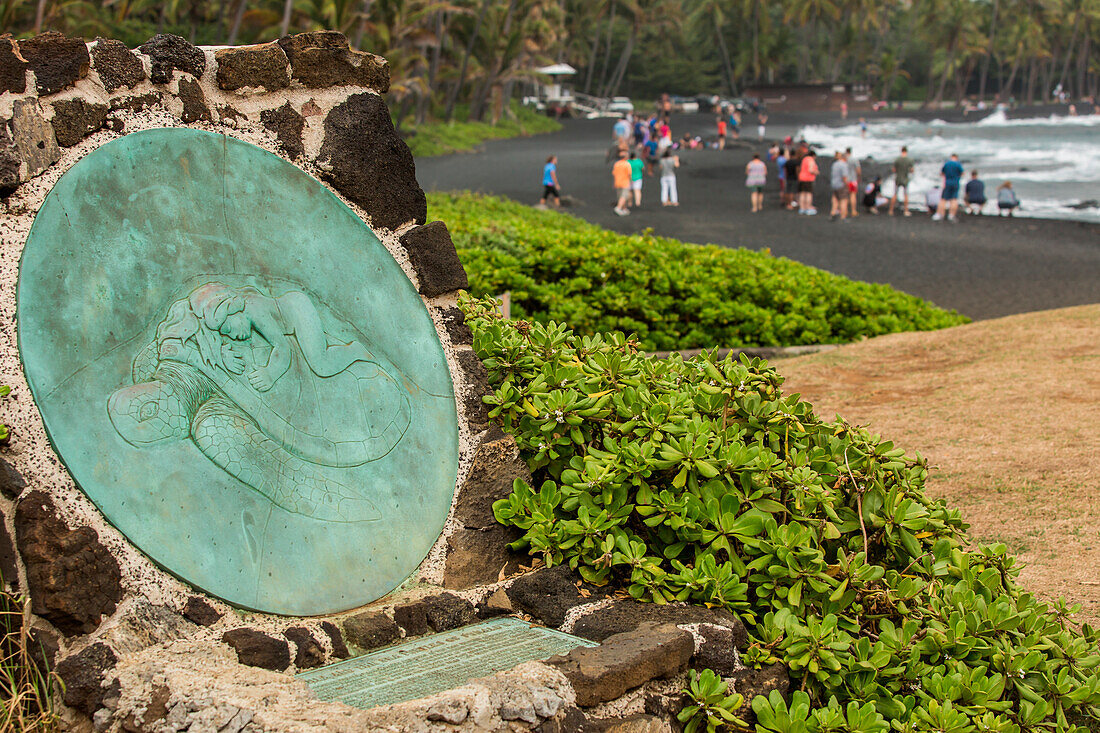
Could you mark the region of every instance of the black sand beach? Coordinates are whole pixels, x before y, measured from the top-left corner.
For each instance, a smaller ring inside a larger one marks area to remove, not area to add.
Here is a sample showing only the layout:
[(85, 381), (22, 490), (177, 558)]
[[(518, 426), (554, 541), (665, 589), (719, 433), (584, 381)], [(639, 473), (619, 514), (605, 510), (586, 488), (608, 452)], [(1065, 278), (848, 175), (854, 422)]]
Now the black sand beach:
[[(765, 152), (767, 144), (741, 141), (722, 151), (710, 149), (682, 151), (678, 180), (681, 207), (660, 207), (658, 178), (646, 177), (642, 208), (626, 218), (613, 214), (610, 164), (604, 162), (613, 120), (566, 120), (563, 131), (550, 135), (489, 142), (482, 152), (416, 160), (418, 180), (427, 191), (468, 190), (501, 195), (532, 204), (538, 203), (542, 166), (548, 154), (558, 154), (561, 190), (577, 200), (570, 213), (614, 230), (632, 234), (650, 228), (656, 233), (692, 242), (764, 250), (859, 280), (886, 283), (977, 319), (1100, 302), (1100, 225), (1024, 218), (960, 217), (959, 223), (933, 222), (924, 214), (909, 217), (862, 214), (852, 221), (829, 222), (826, 196), (828, 163), (818, 180), (816, 200), (819, 216), (807, 217), (780, 209), (774, 171), (770, 169), (765, 211), (751, 215), (743, 170), (753, 151)], [(813, 114), (775, 114), (768, 124), (769, 139), (795, 133), (803, 123), (840, 122)], [(672, 126), (675, 139), (688, 132), (714, 138), (713, 114), (674, 116)], [(865, 175), (874, 168), (865, 163)]]

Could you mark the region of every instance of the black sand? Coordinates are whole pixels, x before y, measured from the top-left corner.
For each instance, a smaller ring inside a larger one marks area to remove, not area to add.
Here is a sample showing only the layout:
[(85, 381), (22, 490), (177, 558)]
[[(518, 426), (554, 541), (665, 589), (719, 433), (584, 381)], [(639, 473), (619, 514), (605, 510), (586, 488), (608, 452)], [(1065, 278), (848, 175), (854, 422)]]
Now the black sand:
[[(550, 153), (558, 154), (561, 190), (578, 201), (569, 212), (616, 231), (632, 234), (651, 227), (655, 233), (689, 241), (763, 250), (859, 280), (886, 283), (977, 319), (1046, 309), (1100, 302), (1100, 225), (1038, 219), (959, 216), (959, 223), (933, 222), (924, 214), (908, 217), (865, 214), (845, 222), (829, 222), (826, 197), (828, 163), (824, 160), (816, 200), (819, 216), (805, 217), (778, 208), (778, 187), (771, 166), (765, 212), (751, 214), (743, 170), (754, 149), (764, 153), (767, 144), (741, 142), (724, 150), (682, 151), (678, 180), (681, 207), (665, 208), (660, 205), (658, 178), (645, 177), (642, 208), (626, 218), (613, 214), (610, 165), (604, 162), (613, 119), (566, 121), (564, 131), (551, 135), (490, 142), (483, 152), (417, 160), (418, 177), (425, 190), (470, 190), (501, 195), (532, 204), (539, 202), (542, 165)], [(673, 118), (674, 139), (687, 132), (714, 138), (714, 115), (700, 114)], [(802, 123), (820, 120), (812, 115), (773, 115), (768, 128), (769, 138), (795, 132)], [(755, 123), (747, 127), (755, 138)]]

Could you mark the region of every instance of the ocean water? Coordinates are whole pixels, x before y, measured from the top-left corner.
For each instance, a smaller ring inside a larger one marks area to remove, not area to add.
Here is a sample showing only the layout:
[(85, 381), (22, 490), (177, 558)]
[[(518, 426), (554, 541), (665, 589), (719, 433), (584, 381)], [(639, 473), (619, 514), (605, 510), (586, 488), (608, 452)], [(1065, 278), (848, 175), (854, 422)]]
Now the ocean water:
[[(994, 202), (997, 185), (1010, 179), (1022, 203), (1017, 216), (1066, 219), (1100, 222), (1100, 115), (1007, 119), (1003, 112), (999, 111), (973, 123), (923, 122), (907, 119), (880, 119), (869, 123), (866, 137), (861, 136), (858, 122), (840, 127), (817, 125), (803, 127), (799, 135), (831, 156), (832, 151), (849, 147), (861, 158), (889, 162), (896, 158), (904, 144), (916, 163), (910, 198), (922, 204), (924, 192), (941, 179), (939, 170), (950, 153), (957, 153), (966, 170), (964, 181), (969, 179), (970, 170), (976, 168), (986, 185), (987, 198)], [(888, 196), (893, 190), (893, 181), (883, 181)], [(995, 205), (986, 204), (986, 213), (995, 211)]]

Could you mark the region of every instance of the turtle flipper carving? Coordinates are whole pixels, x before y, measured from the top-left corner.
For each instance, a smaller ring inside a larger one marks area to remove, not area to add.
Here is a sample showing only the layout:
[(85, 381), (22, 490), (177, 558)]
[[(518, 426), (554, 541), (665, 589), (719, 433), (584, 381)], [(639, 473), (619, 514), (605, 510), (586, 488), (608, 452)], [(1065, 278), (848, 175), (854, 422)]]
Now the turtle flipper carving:
[(322, 475), (268, 437), (243, 413), (231, 401), (216, 396), (204, 403), (195, 415), (191, 430), (194, 442), (211, 461), (285, 510), (320, 520), (338, 522), (379, 520), (381, 515), (375, 506), (346, 487)]
[(350, 522), (379, 520), (382, 514), (373, 503), (331, 476), (386, 456), (402, 439), (412, 418), (408, 396), (400, 384), (380, 366), (366, 346), (358, 341), (336, 338), (326, 332), (320, 313), (304, 293), (292, 290), (274, 298), (252, 287), (231, 288), (220, 283), (206, 283), (171, 305), (152, 342), (137, 354), (132, 368), (134, 385), (117, 389), (108, 400), (107, 410), (114, 427), (127, 442), (140, 447), (168, 440), (190, 438), (205, 456), (233, 477), (287, 511), (322, 521)]

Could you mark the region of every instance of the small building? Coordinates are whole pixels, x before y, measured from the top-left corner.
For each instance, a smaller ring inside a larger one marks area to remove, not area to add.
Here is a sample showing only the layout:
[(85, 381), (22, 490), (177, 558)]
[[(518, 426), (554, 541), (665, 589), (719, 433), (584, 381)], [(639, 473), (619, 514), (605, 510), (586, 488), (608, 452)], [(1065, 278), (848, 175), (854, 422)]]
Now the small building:
[(539, 101), (548, 105), (568, 106), (574, 102), (574, 97), (570, 78), (578, 72), (570, 64), (560, 63), (535, 69), (536, 73), (549, 77), (549, 83), (538, 82), (537, 95)]
[(850, 110), (870, 110), (872, 106), (871, 85), (864, 83), (834, 83), (832, 84), (774, 84), (749, 86), (743, 90), (743, 97), (759, 99), (769, 111), (839, 111), (845, 102)]

